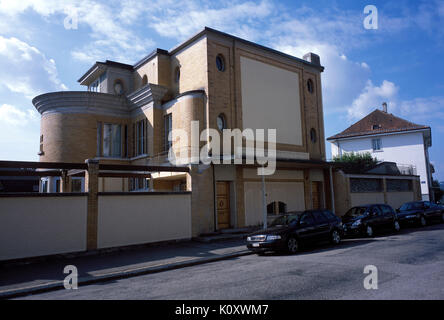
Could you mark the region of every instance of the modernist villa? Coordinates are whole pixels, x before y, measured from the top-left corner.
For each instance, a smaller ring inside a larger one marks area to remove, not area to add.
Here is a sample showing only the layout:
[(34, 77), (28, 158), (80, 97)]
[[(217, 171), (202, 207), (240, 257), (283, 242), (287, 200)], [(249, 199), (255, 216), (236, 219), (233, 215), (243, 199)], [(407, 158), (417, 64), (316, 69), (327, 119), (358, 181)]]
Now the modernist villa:
[[(221, 131), (225, 129), (276, 129), (277, 169), (274, 174), (265, 177), (267, 214), (322, 207), (332, 209), (333, 204), (331, 165), (326, 162), (321, 87), (321, 74), (323, 70), (318, 56), (310, 52), (301, 59), (209, 28), (205, 29), (169, 51), (157, 49), (133, 65), (110, 61), (96, 62), (78, 81), (86, 90), (48, 93), (34, 98), (33, 103), (41, 115), (40, 161), (55, 162), (84, 163), (86, 159), (96, 159), (105, 164), (171, 165), (167, 158), (171, 146), (175, 152), (184, 151), (191, 152), (190, 141), (175, 140), (169, 142), (168, 135), (172, 129), (181, 129), (190, 134), (192, 121), (198, 121), (200, 130), (211, 128)], [(108, 192), (191, 191), (192, 233), (195, 235), (220, 229), (258, 225), (262, 223), (262, 179), (257, 173), (258, 164), (233, 164), (181, 164), (191, 167), (190, 173), (151, 173), (150, 178), (100, 178), (98, 190)], [(61, 189), (57, 176), (42, 179), (41, 192), (55, 192)], [(83, 191), (84, 177), (72, 177), (70, 191)]]

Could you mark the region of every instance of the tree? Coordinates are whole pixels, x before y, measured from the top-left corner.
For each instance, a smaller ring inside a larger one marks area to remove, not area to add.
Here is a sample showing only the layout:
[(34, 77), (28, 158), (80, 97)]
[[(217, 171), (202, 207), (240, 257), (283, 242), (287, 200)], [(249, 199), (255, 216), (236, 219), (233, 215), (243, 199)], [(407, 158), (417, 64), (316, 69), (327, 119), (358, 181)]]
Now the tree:
[(376, 166), (378, 162), (376, 158), (373, 158), (369, 152), (363, 153), (356, 153), (352, 152), (350, 153), (346, 153), (341, 156), (337, 156), (333, 158), (333, 161), (341, 165), (343, 171), (347, 173), (363, 173), (368, 170)]

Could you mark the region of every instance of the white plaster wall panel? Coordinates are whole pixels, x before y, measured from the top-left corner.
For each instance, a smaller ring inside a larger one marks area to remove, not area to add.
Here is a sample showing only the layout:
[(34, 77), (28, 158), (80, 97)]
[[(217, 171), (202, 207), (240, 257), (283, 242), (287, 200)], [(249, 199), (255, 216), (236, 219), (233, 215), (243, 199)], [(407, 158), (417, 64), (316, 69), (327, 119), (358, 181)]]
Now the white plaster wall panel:
[(302, 145), (303, 141), (301, 119), (301, 112), (299, 86), (299, 77), (298, 73), (290, 71), (241, 56), (241, 78), (242, 110), (243, 128), (260, 129), (277, 129), (277, 143), (282, 143), (296, 145)]

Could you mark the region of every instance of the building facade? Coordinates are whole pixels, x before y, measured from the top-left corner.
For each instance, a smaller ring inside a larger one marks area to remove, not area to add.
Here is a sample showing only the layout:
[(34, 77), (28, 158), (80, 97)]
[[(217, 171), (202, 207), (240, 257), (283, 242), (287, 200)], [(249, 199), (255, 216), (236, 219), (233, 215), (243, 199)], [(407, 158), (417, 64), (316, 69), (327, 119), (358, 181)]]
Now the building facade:
[(386, 103), (381, 111), (377, 109), (339, 134), (332, 136), (327, 139), (331, 144), (331, 149), (332, 157), (340, 156), (348, 152), (363, 153), (368, 152), (379, 161), (383, 161), (396, 162), (399, 169), (403, 174), (416, 175), (420, 176), (421, 192), (423, 200), (431, 200), (432, 194), (430, 191), (432, 185), (431, 168), (428, 149), (432, 145), (431, 130), (430, 126), (419, 125), (400, 118), (388, 113)]
[[(185, 154), (191, 157), (194, 151), (192, 122), (198, 123), (198, 149), (202, 148), (211, 139), (204, 129), (214, 129), (221, 133), (226, 129), (276, 129), (276, 142), (271, 144), (276, 148), (276, 172), (265, 177), (267, 212), (271, 214), (321, 207), (333, 208), (331, 167), (325, 160), (325, 152), (321, 76), (323, 68), (317, 55), (310, 53), (300, 59), (206, 27), (193, 37), (169, 51), (157, 49), (136, 64), (130, 65), (109, 61), (95, 63), (78, 81), (88, 89), (82, 92), (67, 91), (43, 94), (33, 99), (33, 103), (42, 116), (41, 127), (40, 162), (80, 162), (94, 158), (103, 163), (146, 165), (172, 165), (167, 155), (171, 147), (173, 157)], [(99, 191), (133, 192), (138, 191), (172, 191), (187, 190), (192, 192), (192, 231), (195, 235), (225, 228), (260, 225), (263, 221), (262, 190), (262, 177), (257, 175), (258, 163), (235, 162), (240, 153), (230, 150), (231, 163), (217, 164), (179, 162), (190, 167), (190, 173), (151, 173), (150, 179), (116, 178), (100, 178)], [(186, 133), (186, 140), (175, 137), (168, 139), (169, 133), (175, 130)], [(82, 190), (83, 179), (78, 177), (73, 189)], [(243, 146), (248, 146), (248, 137), (243, 136)], [(247, 148), (242, 148), (241, 159), (245, 158)], [(58, 181), (49, 181), (48, 190), (52, 190), (51, 184)]]

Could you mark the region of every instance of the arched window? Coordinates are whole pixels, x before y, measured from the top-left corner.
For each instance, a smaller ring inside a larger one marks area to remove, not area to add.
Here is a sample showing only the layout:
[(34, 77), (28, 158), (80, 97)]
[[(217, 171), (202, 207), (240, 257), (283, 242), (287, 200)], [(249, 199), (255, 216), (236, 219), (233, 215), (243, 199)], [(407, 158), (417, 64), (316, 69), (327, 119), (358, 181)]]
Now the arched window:
[(267, 214), (283, 214), (287, 213), (287, 204), (283, 202), (279, 201), (277, 202), (276, 201), (269, 203), (267, 206)]
[(279, 201), (278, 204), (278, 212), (279, 214), (283, 214), (287, 212), (287, 204), (283, 202)]
[(218, 56), (217, 54), (216, 61), (216, 65), (218, 70), (222, 72), (225, 71), (225, 61), (224, 57), (220, 54)]
[(142, 79), (142, 87), (148, 84), (148, 80), (147, 75), (144, 75)]
[(315, 92), (314, 91), (314, 84), (312, 80), (310, 78), (307, 82), (307, 90), (311, 93)]

